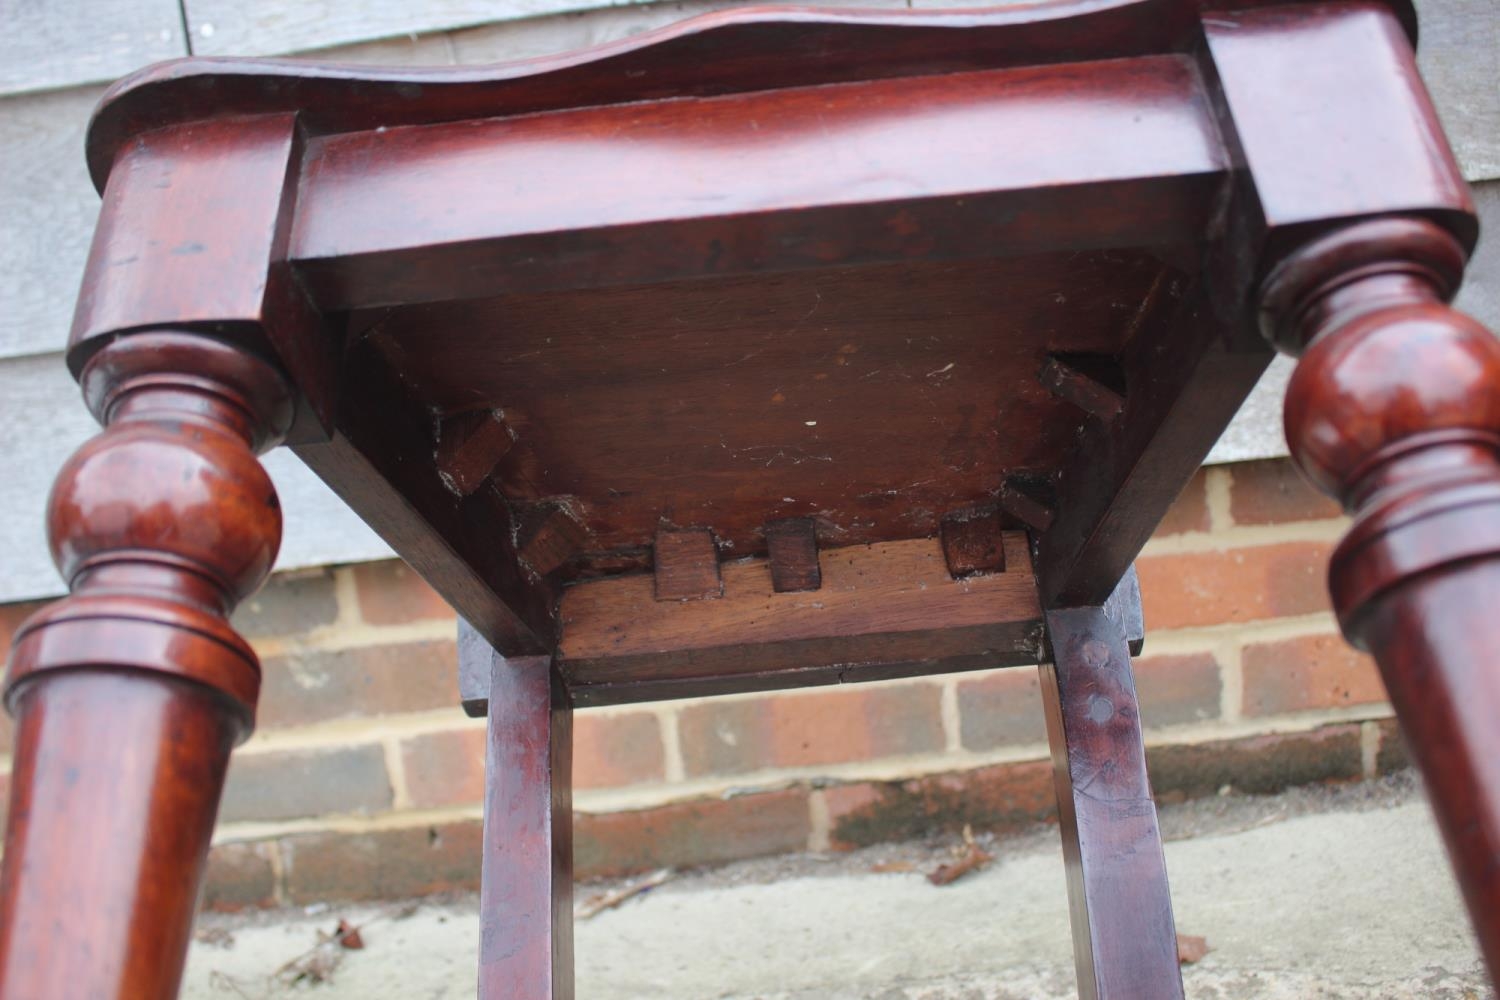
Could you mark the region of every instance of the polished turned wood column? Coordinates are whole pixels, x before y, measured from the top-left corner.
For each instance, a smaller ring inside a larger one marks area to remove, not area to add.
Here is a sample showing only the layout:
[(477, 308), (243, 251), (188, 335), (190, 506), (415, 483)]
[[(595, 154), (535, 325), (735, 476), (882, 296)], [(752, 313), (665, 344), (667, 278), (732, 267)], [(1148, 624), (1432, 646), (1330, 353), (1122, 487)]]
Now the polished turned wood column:
[(1414, 218), (1382, 218), (1338, 229), (1295, 250), (1273, 269), (1263, 287), (1264, 327), (1279, 348), (1302, 357), (1288, 389), (1284, 419), (1291, 454), (1305, 475), (1354, 515), (1354, 523), (1332, 557), (1328, 582), (1342, 629), (1351, 643), (1374, 654), (1411, 750), (1423, 772), (1492, 977), (1500, 973), (1500, 342), (1482, 325), (1446, 305), (1461, 279), (1465, 256), (1456, 238), (1432, 222)]
[(280, 542), (281, 517), (274, 489), (254, 454), (281, 440), (293, 413), (286, 385), (271, 364), (224, 342), (178, 331), (121, 335), (90, 358), (80, 376), (86, 401), (106, 429), (67, 459), (49, 501), (48, 526), (53, 558), (70, 587), (70, 596), (28, 619), (16, 633), (5, 689), (6, 706), (16, 718), (12, 792), (0, 889), (0, 996), (4, 999), (154, 1000), (176, 996), (230, 748), (249, 735), (261, 675), (255, 654), (226, 622), (231, 609), (265, 580)]

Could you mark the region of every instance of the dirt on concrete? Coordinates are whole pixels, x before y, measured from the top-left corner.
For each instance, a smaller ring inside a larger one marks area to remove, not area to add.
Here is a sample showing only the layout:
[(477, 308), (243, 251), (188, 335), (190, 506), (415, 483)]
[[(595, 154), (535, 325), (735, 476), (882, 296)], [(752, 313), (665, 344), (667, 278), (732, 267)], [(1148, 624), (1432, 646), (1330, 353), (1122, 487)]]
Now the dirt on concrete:
[[(578, 997), (589, 1000), (733, 998), (737, 1000), (1050, 1000), (1076, 996), (1061, 855), (1055, 826), (1003, 838), (973, 832), (994, 862), (948, 886), (934, 887), (924, 876), (963, 848), (957, 838), (879, 845), (848, 853), (790, 855), (674, 874), (670, 880), (576, 926)], [(1264, 798), (1230, 794), (1161, 809), (1178, 931), (1207, 938), (1209, 954), (1183, 971), (1188, 996), (1205, 1000), (1287, 1000), (1309, 998), (1493, 1000), (1418, 780), (1406, 773), (1369, 783), (1306, 787)], [(478, 927), (475, 899), (470, 897), (202, 918), (183, 992), (189, 1000), (262, 1000), (298, 996), (370, 1000), (473, 997)], [(325, 940), (341, 919), (361, 926), (362, 950), (347, 950)], [(578, 902), (629, 884), (622, 881), (579, 886)], [(327, 954), (326, 975), (292, 975)]]

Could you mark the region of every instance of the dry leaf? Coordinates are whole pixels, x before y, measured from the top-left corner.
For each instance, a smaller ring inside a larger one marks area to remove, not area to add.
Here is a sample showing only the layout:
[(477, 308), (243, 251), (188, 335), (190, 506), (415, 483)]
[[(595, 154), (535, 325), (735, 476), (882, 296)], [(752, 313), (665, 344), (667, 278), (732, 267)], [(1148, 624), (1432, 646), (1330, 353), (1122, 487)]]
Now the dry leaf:
[(365, 946), (358, 927), (350, 924), (345, 919), (340, 919), (334, 935), (342, 948), (349, 950), (362, 950)]
[(966, 823), (962, 833), (964, 846), (955, 848), (955, 861), (949, 864), (940, 865), (937, 869), (927, 875), (928, 881), (934, 885), (947, 885), (972, 872), (980, 869), (993, 860), (993, 856), (980, 847), (974, 837), (970, 826)]
[(871, 871), (875, 873), (895, 873), (910, 872), (915, 869), (914, 863), (909, 861), (892, 861), (879, 863), (872, 866)]
[(1177, 938), (1177, 947), (1179, 963), (1184, 965), (1193, 964), (1203, 959), (1210, 950), (1205, 938), (1201, 936), (1187, 935), (1178, 933)]

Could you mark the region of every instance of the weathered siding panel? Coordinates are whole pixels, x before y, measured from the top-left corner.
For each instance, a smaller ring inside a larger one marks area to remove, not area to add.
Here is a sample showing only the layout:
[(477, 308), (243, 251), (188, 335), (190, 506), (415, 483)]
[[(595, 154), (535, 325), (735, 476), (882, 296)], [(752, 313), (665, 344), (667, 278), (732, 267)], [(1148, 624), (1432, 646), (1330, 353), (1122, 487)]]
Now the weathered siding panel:
[(1464, 174), (1470, 181), (1500, 179), (1500, 3), (1495, 0), (1415, 0), (1419, 15), (1418, 63), (1441, 117)]
[[(732, 0), (690, 0), (681, 2), (603, 9), (580, 15), (538, 18), (484, 25), (451, 34), (456, 60), (462, 64), (478, 65), (569, 51), (615, 41), (698, 15), (745, 5)], [(868, 9), (877, 8), (905, 9), (907, 0), (820, 0), (812, 6), (831, 8)], [(993, 6), (1002, 5), (1006, 0), (994, 0)]]
[[(94, 428), (59, 358), (99, 202), (83, 172), (82, 131), (101, 88), (75, 86), (70, 89), (0, 98), (0, 295), (0, 416), (8, 474), (0, 479), (0, 544), (7, 556), (0, 574), (0, 602), (61, 592), (46, 552), (41, 520), (45, 498), (57, 466)], [(198, 52), (272, 53), (317, 48), (309, 57), (386, 64), (485, 63), (571, 49), (609, 41), (734, 3), (718, 0), (650, 4), (577, 0), (484, 3), (474, 0), (405, 5), (389, 2), (240, 5), (236, 0), (187, 0)], [(1422, 16), (1421, 63), (1465, 172), (1475, 184), (1485, 232), (1458, 305), (1500, 330), (1500, 75), (1500, 5), (1493, 0), (1418, 0)], [(144, 1), (55, 3), (20, 0), (0, 42), (0, 89), (32, 91), (118, 76), (152, 60), (182, 54), (181, 26), (158, 46), (145, 37), (175, 5)], [(289, 529), (279, 565), (287, 567), (380, 557), (386, 547), (286, 452), (268, 460), (286, 506)], [(1280, 400), (1289, 363), (1277, 364), (1214, 451), (1211, 462), (1285, 454), (1280, 425)], [(377, 35), (451, 28), (478, 22), (496, 22), (467, 30), (368, 41)], [(828, 0), (828, 6), (904, 6), (904, 0)], [(15, 37), (14, 25), (50, 40), (46, 46)], [(956, 0), (913, 0), (921, 6), (954, 6)], [(534, 16), (587, 7), (593, 13)]]
[(88, 179), (83, 156), (83, 134), (87, 119), (102, 90), (93, 87), (0, 99), (0, 277), (0, 357), (56, 350), (64, 346), (100, 200)]
[(488, 23), (606, 7), (640, 4), (646, 0), (618, 0), (614, 3), (585, 0), (432, 0), (415, 4), (406, 0), (366, 0), (356, 3), (333, 0), (263, 0), (254, 4), (236, 0), (187, 0), (185, 7), (193, 52), (202, 55), (267, 55), (326, 48), (387, 37), (427, 33)]
[(7, 0), (0, 12), (0, 95), (73, 86), (114, 79), (151, 62), (187, 55), (181, 12), (176, 0)]

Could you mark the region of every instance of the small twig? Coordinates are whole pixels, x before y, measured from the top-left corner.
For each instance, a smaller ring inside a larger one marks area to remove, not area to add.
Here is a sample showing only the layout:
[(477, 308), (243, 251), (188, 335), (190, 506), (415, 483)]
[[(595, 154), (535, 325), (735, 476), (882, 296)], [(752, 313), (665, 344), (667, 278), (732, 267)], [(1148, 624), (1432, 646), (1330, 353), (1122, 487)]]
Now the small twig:
[(599, 894), (582, 903), (575, 914), (575, 920), (587, 920), (608, 909), (614, 908), (634, 897), (650, 890), (668, 881), (674, 874), (674, 870), (666, 867), (634, 883), (606, 893)]
[(359, 932), (383, 920), (400, 918), (409, 915), (413, 908), (408, 904), (377, 914), (360, 924), (352, 925), (341, 919), (335, 933), (330, 936), (318, 931), (320, 939), (314, 946), (295, 956), (276, 969), (269, 978), (274, 982), (294, 972), (300, 977), (308, 971), (299, 967), (318, 954), (320, 950), (333, 946), (341, 948), (363, 948), (363, 942)]
[(231, 990), (243, 1000), (255, 1000), (242, 989), (240, 983), (233, 978), (222, 972), (215, 970), (210, 973), (210, 985), (219, 990)]

